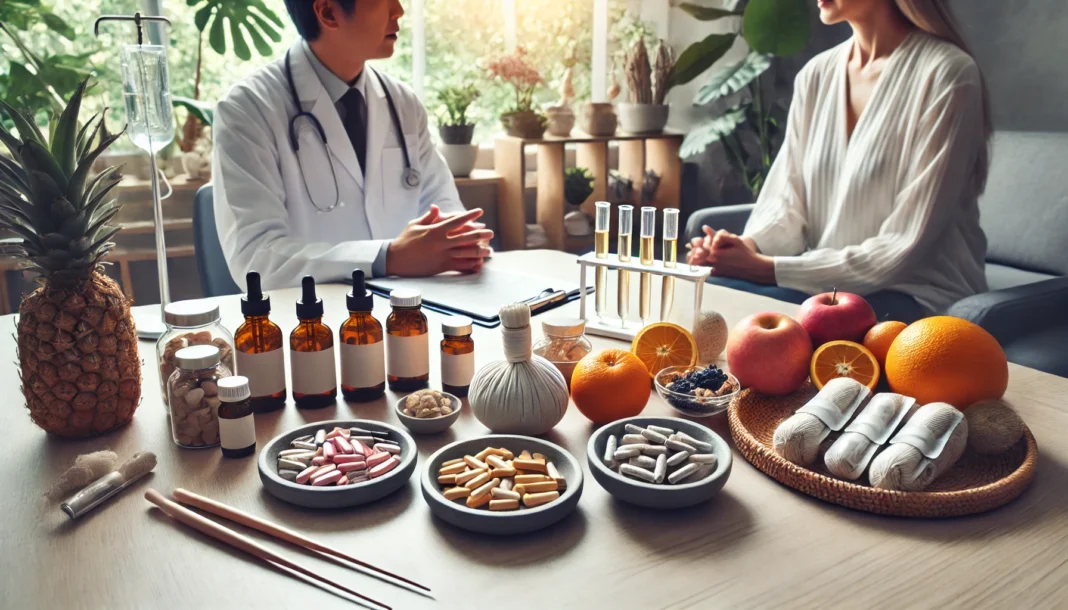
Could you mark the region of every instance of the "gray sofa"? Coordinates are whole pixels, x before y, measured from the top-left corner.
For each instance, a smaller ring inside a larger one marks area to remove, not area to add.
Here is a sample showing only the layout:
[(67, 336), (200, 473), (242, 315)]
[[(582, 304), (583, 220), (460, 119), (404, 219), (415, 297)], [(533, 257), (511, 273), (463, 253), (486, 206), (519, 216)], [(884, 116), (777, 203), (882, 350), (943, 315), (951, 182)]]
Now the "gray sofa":
[[(952, 305), (945, 313), (970, 320), (984, 327), (999, 340), (1011, 361), (1068, 378), (1068, 168), (1068, 133), (1006, 132), (995, 134), (992, 168), (986, 191), (980, 202), (982, 225), (988, 239), (986, 272), (990, 291), (966, 298)], [(687, 238), (700, 235), (702, 224), (739, 233), (743, 230), (753, 205), (747, 204), (704, 209), (691, 215), (687, 227)]]

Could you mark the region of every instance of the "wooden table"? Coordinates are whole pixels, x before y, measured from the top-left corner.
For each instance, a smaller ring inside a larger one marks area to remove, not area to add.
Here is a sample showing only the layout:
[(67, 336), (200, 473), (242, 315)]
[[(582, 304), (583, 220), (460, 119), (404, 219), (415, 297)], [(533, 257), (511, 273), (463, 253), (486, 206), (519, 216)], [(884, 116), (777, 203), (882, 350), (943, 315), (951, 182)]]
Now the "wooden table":
[[(736, 455), (732, 475), (718, 498), (699, 507), (662, 514), (616, 502), (587, 474), (577, 513), (547, 530), (516, 538), (495, 538), (467, 533), (434, 519), (420, 494), (417, 475), (401, 491), (373, 505), (338, 511), (311, 511), (287, 505), (262, 491), (254, 459), (223, 459), (218, 450), (185, 450), (174, 446), (159, 398), (153, 346), (142, 342), (144, 399), (131, 425), (107, 436), (80, 442), (49, 438), (29, 421), (19, 396), (12, 316), (0, 317), (0, 383), (14, 400), (0, 411), (6, 457), (1, 473), (4, 567), (0, 572), (3, 607), (24, 609), (127, 608), (353, 608), (335, 594), (272, 571), (169, 520), (141, 497), (150, 486), (166, 493), (181, 486), (270, 519), (430, 585), (438, 596), (435, 602), (270, 540), (266, 544), (397, 608), (819, 608), (1066, 607), (1068, 593), (1068, 380), (1013, 365), (1008, 395), (1036, 435), (1042, 455), (1034, 485), (1018, 500), (990, 514), (950, 520), (907, 520), (874, 516), (828, 505), (778, 485)], [(69, 522), (56, 506), (47, 506), (38, 497), (78, 453), (110, 448), (124, 457), (144, 448), (157, 452), (160, 463), (155, 473), (79, 522)], [(399, 425), (385, 399), (369, 405), (345, 404), (317, 411), (286, 410), (256, 418), (260, 446), (281, 432), (310, 421), (363, 416)], [(756, 310), (794, 311), (794, 305), (708, 286), (705, 303), (720, 310), (731, 324)], [(574, 278), (577, 271), (573, 256), (536, 251), (500, 254), (491, 264)], [(549, 437), (585, 462), (586, 442), (595, 427), (573, 408)], [(418, 438), (421, 460), (446, 443), (487, 433), (466, 409), (458, 423), (443, 436)], [(344, 286), (321, 286), (329, 323), (335, 329), (344, 315)], [(274, 319), (287, 329), (294, 325), (294, 289), (273, 292)], [(476, 353), (479, 364), (500, 357), (499, 333), (476, 328)], [(240, 322), (238, 297), (220, 298), (228, 327)], [(644, 413), (668, 416), (674, 413), (655, 394)], [(728, 439), (725, 415), (706, 422)], [(389, 305), (376, 297), (376, 317), (385, 318)], [(440, 316), (431, 313), (433, 337), (440, 337)], [(436, 350), (432, 350), (432, 384), (437, 384)], [(598, 348), (618, 343), (592, 338)]]

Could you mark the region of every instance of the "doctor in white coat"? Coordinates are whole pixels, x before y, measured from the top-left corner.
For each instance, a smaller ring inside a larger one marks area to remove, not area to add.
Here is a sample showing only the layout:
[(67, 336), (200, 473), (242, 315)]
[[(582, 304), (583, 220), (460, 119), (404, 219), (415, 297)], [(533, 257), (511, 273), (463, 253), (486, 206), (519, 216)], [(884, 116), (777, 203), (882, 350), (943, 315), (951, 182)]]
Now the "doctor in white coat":
[(369, 275), (427, 276), (447, 271), (477, 272), (490, 252), (486, 245), (494, 234), (476, 221), (482, 210), (464, 210), (449, 170), (431, 142), (425, 108), (409, 88), (365, 64), (370, 59), (391, 57), (403, 11), (398, 0), (286, 0), (287, 8), (302, 37), (285, 55), (235, 85), (215, 110), (213, 174), (215, 215), (221, 244), (233, 279), (244, 289), (246, 272), (259, 271), (265, 289), (296, 286), (306, 274), (320, 282), (343, 281), (359, 266)]

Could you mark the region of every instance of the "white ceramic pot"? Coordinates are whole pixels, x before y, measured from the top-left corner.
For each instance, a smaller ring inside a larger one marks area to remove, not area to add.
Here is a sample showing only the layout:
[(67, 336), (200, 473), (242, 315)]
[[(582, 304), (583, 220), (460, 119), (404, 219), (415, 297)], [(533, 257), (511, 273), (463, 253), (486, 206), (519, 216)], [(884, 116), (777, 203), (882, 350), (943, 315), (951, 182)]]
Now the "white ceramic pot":
[(670, 105), (619, 103), (617, 111), (620, 129), (624, 132), (635, 134), (658, 133), (663, 131), (668, 121)]
[(589, 217), (580, 210), (573, 210), (565, 215), (564, 220), (564, 225), (566, 234), (573, 237), (582, 237), (589, 236), (592, 232)]
[(444, 158), (448, 167), (454, 177), (466, 177), (470, 175), (476, 163), (478, 151), (478, 145), (474, 144), (440, 144), (439, 150)]
[(576, 121), (574, 113), (569, 109), (565, 107), (563, 108), (551, 108), (546, 111), (547, 119), (548, 117), (547, 131), (550, 135), (558, 137), (569, 137)]

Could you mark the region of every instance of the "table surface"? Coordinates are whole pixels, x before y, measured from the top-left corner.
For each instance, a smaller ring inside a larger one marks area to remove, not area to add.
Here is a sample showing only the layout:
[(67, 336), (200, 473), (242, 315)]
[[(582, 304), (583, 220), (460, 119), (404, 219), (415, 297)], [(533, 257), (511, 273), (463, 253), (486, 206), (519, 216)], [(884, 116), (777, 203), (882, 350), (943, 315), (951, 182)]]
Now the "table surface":
[[(1068, 380), (1012, 365), (1008, 396), (1035, 433), (1042, 454), (1034, 483), (1017, 501), (989, 514), (948, 520), (909, 520), (874, 516), (823, 503), (777, 484), (736, 455), (732, 474), (718, 498), (697, 507), (662, 513), (623, 504), (611, 498), (585, 471), (585, 447), (594, 427), (572, 405), (562, 423), (546, 436), (578, 457), (584, 467), (585, 487), (576, 513), (544, 531), (508, 539), (472, 534), (434, 519), (420, 493), (417, 473), (402, 490), (372, 505), (337, 511), (313, 511), (288, 505), (267, 494), (260, 485), (255, 459), (224, 459), (218, 450), (183, 450), (174, 445), (159, 397), (153, 344), (139, 343), (144, 362), (143, 401), (129, 427), (85, 442), (50, 438), (30, 422), (18, 390), (13, 315), (0, 320), (0, 382), (14, 399), (0, 414), (7, 455), (0, 477), (4, 519), (2, 589), (6, 608), (63, 608), (352, 607), (341, 596), (274, 571), (169, 519), (142, 498), (150, 486), (166, 494), (180, 486), (269, 519), (431, 586), (437, 601), (386, 584), (256, 533), (249, 534), (277, 550), (396, 608), (502, 608), (519, 593), (524, 608), (1007, 607), (1062, 607), (1068, 597), (1068, 406)], [(79, 453), (107, 448), (123, 457), (147, 448), (160, 457), (156, 471), (80, 521), (72, 522), (39, 496)], [(350, 417), (369, 418), (400, 425), (389, 406), (393, 393), (378, 401), (302, 412), (293, 407), (256, 418), (259, 447), (278, 434), (308, 422)], [(491, 264), (575, 280), (578, 269), (573, 256), (534, 251), (500, 254)], [(704, 304), (722, 312), (730, 325), (755, 310), (795, 311), (794, 305), (708, 286)], [(420, 463), (443, 444), (489, 433), (466, 409), (454, 427), (442, 435), (418, 438)], [(501, 356), (499, 333), (475, 328), (476, 356), (480, 365)], [(295, 289), (273, 292), (274, 318), (284, 329), (294, 326)], [(328, 321), (335, 330), (344, 313), (344, 286), (322, 286)], [(234, 329), (240, 321), (238, 297), (219, 298), (225, 324)], [(644, 414), (669, 416), (675, 413), (654, 394)], [(729, 440), (725, 414), (703, 422)], [(376, 297), (376, 316), (384, 320), (389, 304)], [(437, 385), (437, 350), (432, 349), (431, 384)], [(591, 337), (597, 348), (622, 344)], [(439, 315), (428, 313), (437, 338)]]

